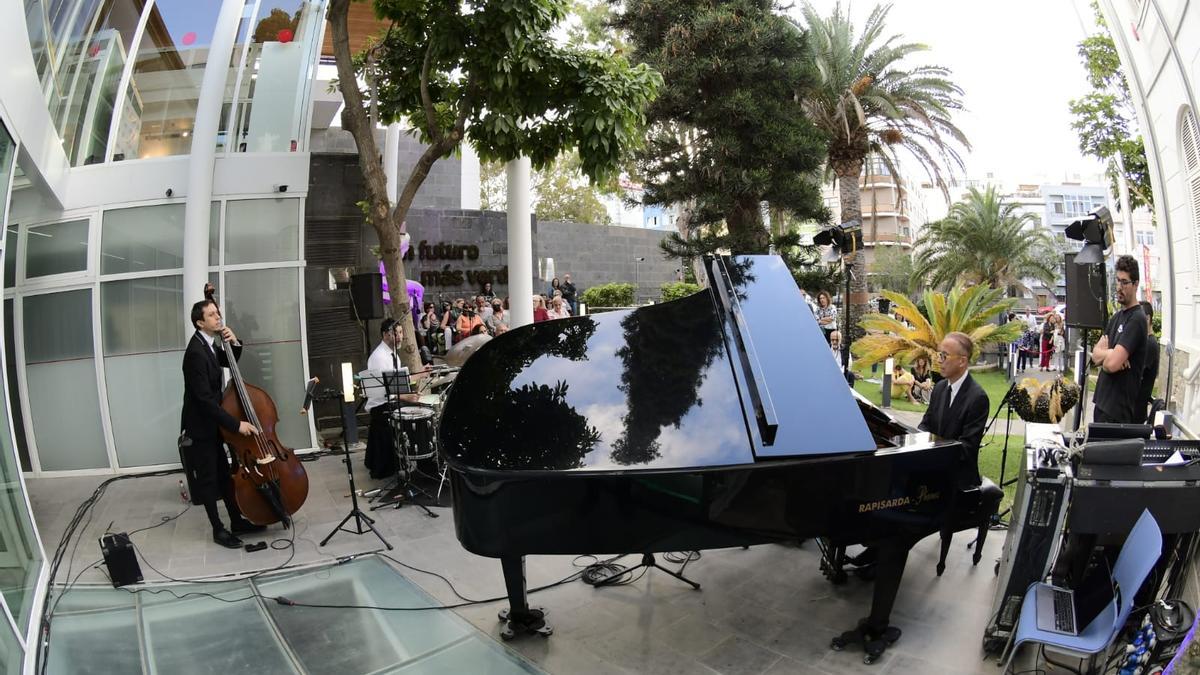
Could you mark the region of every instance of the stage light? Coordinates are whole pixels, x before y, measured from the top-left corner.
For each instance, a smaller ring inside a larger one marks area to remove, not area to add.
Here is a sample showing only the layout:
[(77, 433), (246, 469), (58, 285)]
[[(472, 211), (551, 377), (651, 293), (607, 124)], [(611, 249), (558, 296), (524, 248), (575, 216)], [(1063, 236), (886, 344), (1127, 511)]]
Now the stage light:
[(1070, 223), (1065, 230), (1066, 237), (1073, 240), (1084, 241), (1085, 245), (1074, 260), (1076, 264), (1096, 264), (1104, 261), (1104, 251), (1112, 247), (1114, 242), (1113, 229), (1113, 221), (1108, 207), (1101, 206), (1085, 217)]
[(342, 383), (342, 388), (344, 401), (352, 404), (355, 400), (355, 393), (353, 364), (348, 362), (341, 363)]
[(851, 256), (862, 247), (861, 219), (854, 219), (828, 228), (816, 234), (813, 238), (813, 244), (817, 246), (829, 247), (822, 254), (822, 262), (834, 262), (845, 256)]

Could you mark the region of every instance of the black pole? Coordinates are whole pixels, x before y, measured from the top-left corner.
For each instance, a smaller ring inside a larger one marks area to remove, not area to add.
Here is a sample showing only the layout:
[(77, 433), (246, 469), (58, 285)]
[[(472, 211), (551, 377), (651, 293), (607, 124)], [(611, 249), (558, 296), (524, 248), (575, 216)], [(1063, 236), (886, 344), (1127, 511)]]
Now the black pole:
[(845, 317), (845, 329), (842, 339), (842, 356), (844, 372), (844, 376), (849, 386), (853, 389), (854, 381), (854, 377), (850, 369), (849, 361), (850, 359), (850, 342), (851, 338), (850, 327), (850, 285), (851, 265), (847, 264), (846, 258), (843, 256), (843, 269), (845, 280), (845, 292), (843, 306)]

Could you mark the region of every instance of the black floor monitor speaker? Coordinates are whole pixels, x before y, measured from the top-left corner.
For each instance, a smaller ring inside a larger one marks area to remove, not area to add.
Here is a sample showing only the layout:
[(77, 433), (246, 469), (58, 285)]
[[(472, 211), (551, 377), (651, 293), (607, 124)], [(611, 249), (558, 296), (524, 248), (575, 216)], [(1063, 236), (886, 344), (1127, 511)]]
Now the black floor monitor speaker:
[(1067, 296), (1066, 305), (1066, 324), (1073, 327), (1104, 329), (1104, 303), (1109, 295), (1105, 287), (1103, 271), (1100, 264), (1075, 265), (1074, 261), (1075, 253), (1065, 253), (1065, 275)]
[(384, 317), (382, 294), (382, 275), (377, 272), (352, 274), (350, 279), (351, 311), (351, 318), (358, 320), (379, 319)]
[(117, 534), (106, 534), (100, 541), (102, 556), (114, 588), (142, 582), (143, 576), (128, 534), (124, 533)]

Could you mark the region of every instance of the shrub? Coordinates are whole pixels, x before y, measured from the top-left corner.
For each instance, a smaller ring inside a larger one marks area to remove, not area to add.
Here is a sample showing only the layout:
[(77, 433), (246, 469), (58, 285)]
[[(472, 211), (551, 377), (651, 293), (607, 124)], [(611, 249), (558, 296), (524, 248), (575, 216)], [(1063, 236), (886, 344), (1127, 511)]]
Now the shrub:
[(668, 282), (661, 285), (661, 301), (666, 302), (686, 297), (700, 291), (701, 287), (697, 284), (684, 282)]
[(590, 287), (580, 296), (580, 301), (591, 307), (628, 307), (634, 305), (635, 287), (633, 283), (610, 283)]

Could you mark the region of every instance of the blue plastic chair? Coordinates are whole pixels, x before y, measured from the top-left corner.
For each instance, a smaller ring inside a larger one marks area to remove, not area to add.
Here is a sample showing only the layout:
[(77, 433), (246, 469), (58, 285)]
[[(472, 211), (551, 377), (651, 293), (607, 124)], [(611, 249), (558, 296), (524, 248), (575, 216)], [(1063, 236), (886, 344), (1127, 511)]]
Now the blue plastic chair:
[(1073, 636), (1038, 630), (1037, 625), (1037, 611), (1036, 590), (1040, 583), (1034, 583), (1028, 588), (1023, 600), (1019, 618), (1010, 642), (1011, 647), (1002, 672), (1007, 673), (1022, 643), (1031, 642), (1050, 646), (1079, 658), (1089, 658), (1107, 650), (1128, 619), (1133, 607), (1134, 597), (1160, 557), (1162, 548), (1162, 533), (1149, 510), (1144, 510), (1126, 539), (1112, 572), (1112, 579), (1116, 587), (1115, 598), (1077, 635)]

